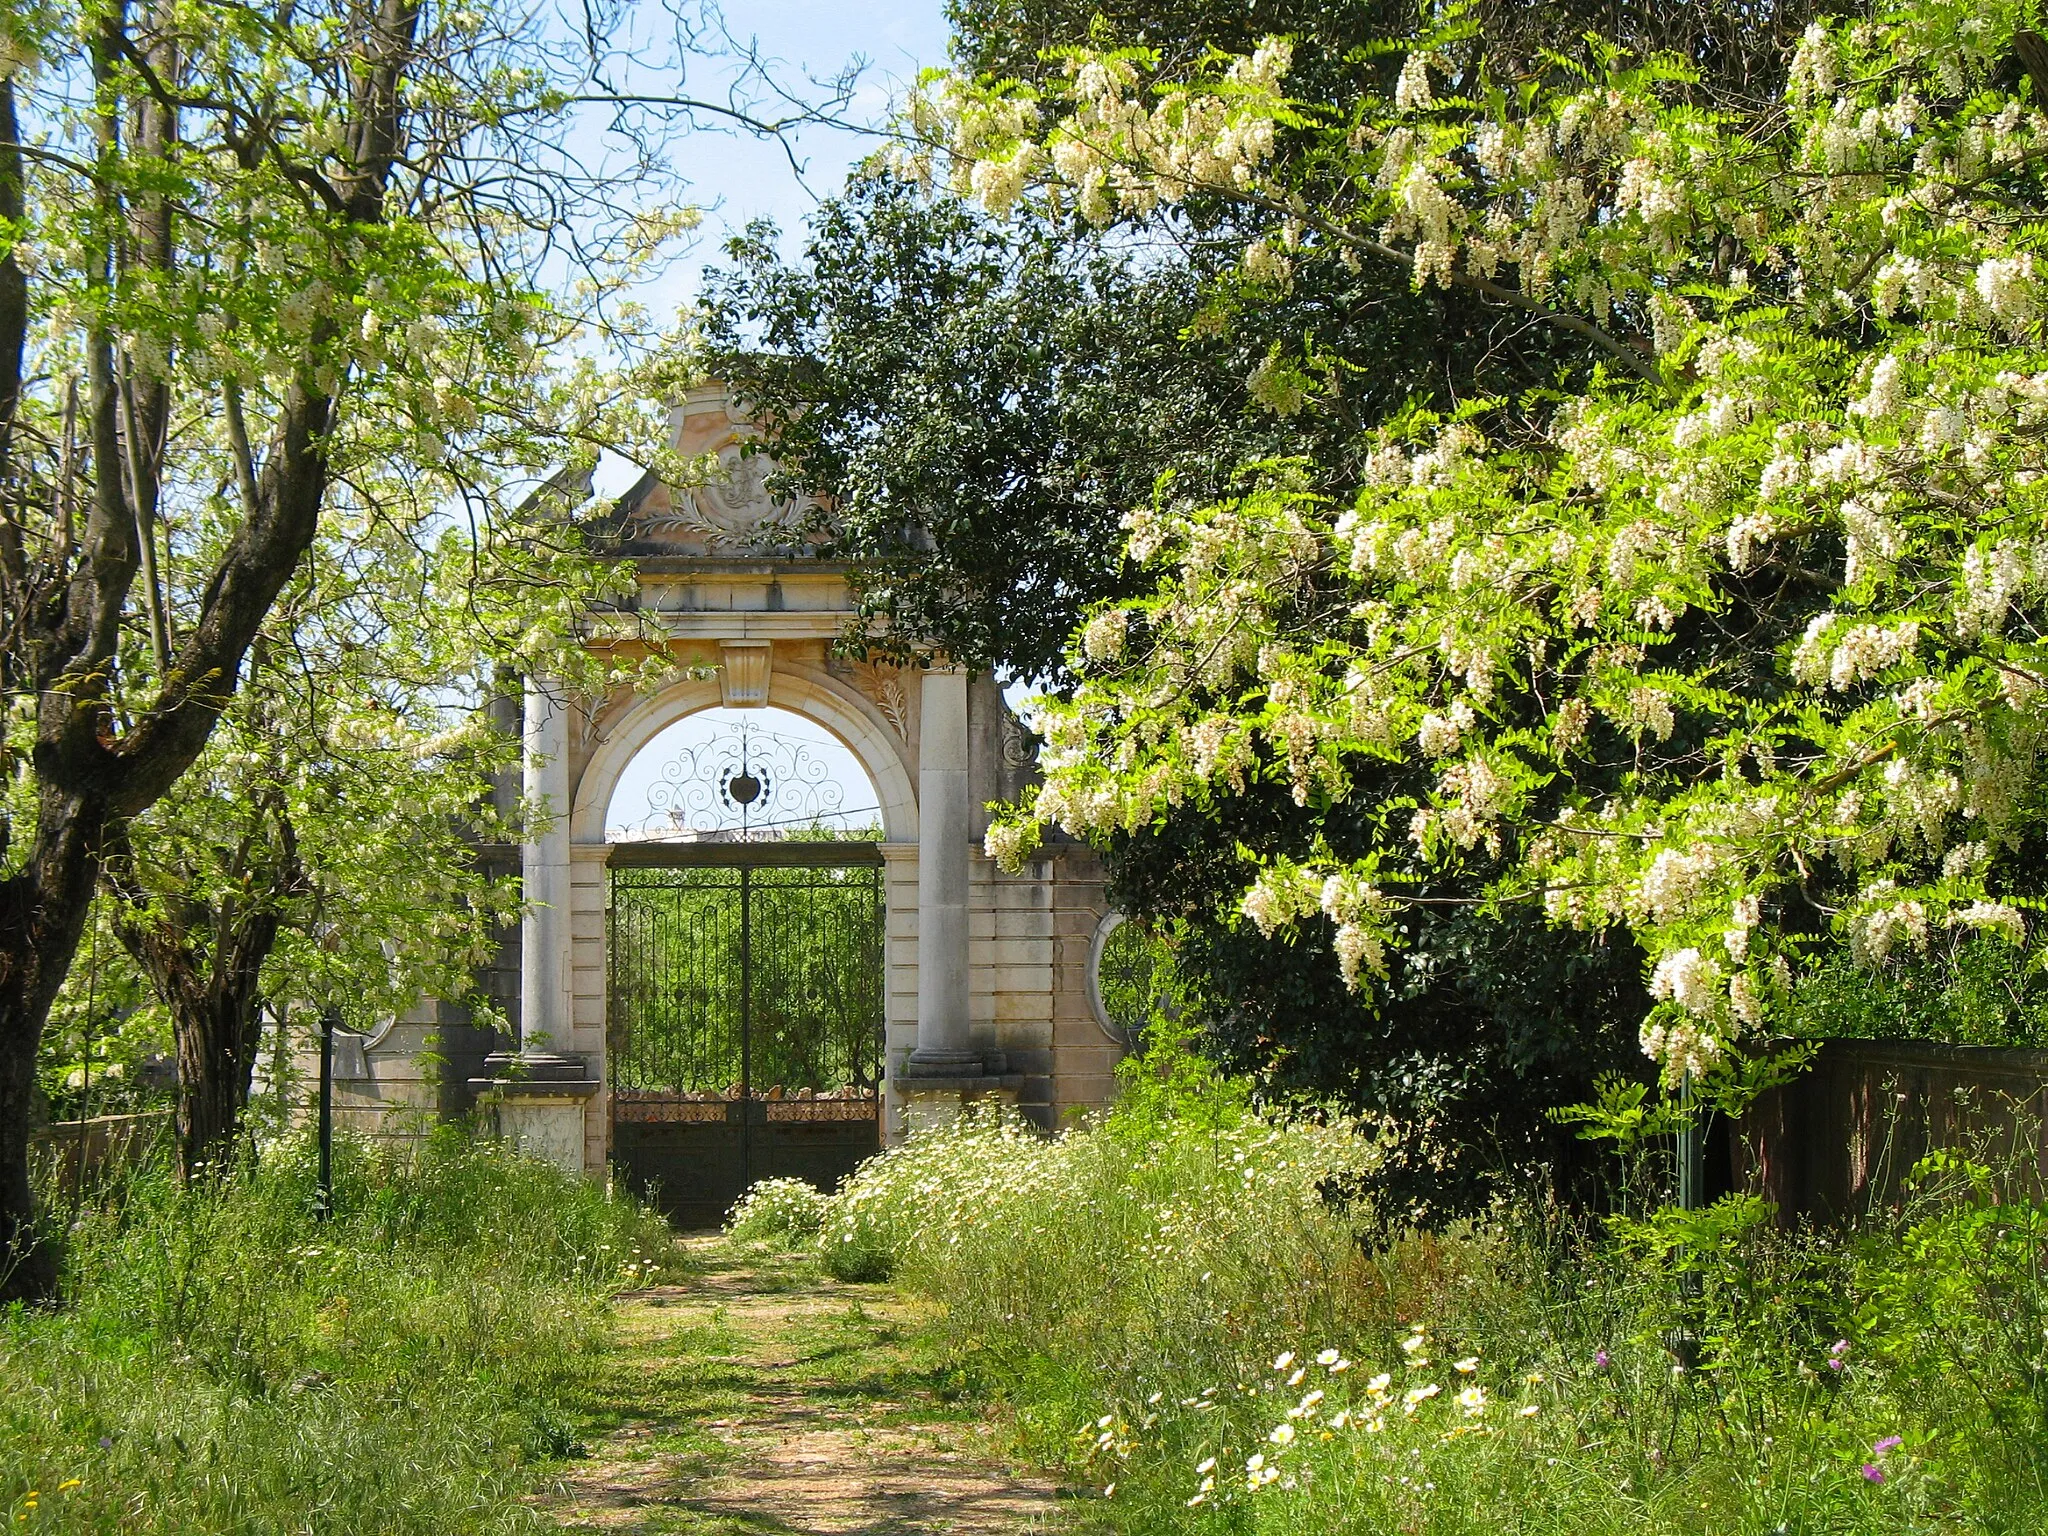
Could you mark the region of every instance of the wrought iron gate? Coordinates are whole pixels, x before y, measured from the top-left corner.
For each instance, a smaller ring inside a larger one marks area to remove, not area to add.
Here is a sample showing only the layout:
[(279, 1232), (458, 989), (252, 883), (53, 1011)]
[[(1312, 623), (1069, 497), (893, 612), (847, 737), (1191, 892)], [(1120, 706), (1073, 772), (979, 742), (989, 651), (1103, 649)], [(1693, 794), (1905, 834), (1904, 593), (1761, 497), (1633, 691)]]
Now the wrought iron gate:
[(801, 1177), (826, 1190), (879, 1147), (883, 1051), (883, 888), (880, 854), (873, 844), (818, 842), (622, 846), (614, 852), (609, 895), (608, 1053), (615, 1162), (681, 1226), (715, 1226), (750, 1182), (769, 1177)]

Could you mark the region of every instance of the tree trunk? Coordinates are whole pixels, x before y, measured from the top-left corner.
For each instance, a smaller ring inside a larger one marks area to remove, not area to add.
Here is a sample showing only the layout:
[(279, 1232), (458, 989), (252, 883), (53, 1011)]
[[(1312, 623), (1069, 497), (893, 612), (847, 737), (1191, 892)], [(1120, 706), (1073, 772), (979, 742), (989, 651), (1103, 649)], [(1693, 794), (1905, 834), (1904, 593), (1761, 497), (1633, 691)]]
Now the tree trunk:
[(178, 1092), (176, 1123), (180, 1174), (186, 1182), (228, 1169), (235, 1160), (236, 1140), (248, 1098), (261, 1031), (260, 975), (278, 939), (285, 904), (305, 891), (293, 825), (276, 804), (259, 801), (227, 869), (252, 895), (246, 903), (228, 897), (212, 908), (199, 902), (155, 899), (136, 878), (125, 842), (112, 850), (105, 869), (106, 883), (123, 904), (114, 928), (172, 1017), (177, 1059)]
[(55, 1293), (56, 1256), (38, 1237), (27, 1156), (41, 1027), (69, 969), (87, 918), (100, 862), (93, 835), (99, 820), (46, 788), (32, 866), (0, 886), (0, 1302), (46, 1300)]
[(211, 990), (174, 1019), (179, 1087), (176, 1121), (181, 1175), (188, 1181), (227, 1170), (235, 1160), (237, 1136), (248, 1099), (261, 1027), (260, 1000), (256, 985), (260, 959), (247, 971), (246, 982), (221, 993)]

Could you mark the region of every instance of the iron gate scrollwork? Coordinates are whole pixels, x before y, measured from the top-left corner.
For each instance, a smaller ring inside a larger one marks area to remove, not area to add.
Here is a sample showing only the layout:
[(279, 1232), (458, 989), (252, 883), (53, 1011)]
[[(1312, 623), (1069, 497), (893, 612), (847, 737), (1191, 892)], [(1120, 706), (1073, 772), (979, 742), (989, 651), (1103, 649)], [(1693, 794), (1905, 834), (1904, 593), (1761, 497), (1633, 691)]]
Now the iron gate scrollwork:
[(858, 820), (880, 815), (873, 800), (849, 805), (847, 787), (815, 745), (747, 721), (694, 744), (679, 748), (646, 789), (647, 817), (625, 831), (665, 837), (738, 836), (740, 840), (774, 839), (795, 829), (858, 824)]
[(883, 1051), (883, 888), (881, 862), (874, 845), (824, 842), (621, 847), (610, 873), (608, 1052), (615, 1160), (682, 1226), (716, 1224), (749, 1183), (768, 1177), (802, 1177), (827, 1190), (879, 1145)]

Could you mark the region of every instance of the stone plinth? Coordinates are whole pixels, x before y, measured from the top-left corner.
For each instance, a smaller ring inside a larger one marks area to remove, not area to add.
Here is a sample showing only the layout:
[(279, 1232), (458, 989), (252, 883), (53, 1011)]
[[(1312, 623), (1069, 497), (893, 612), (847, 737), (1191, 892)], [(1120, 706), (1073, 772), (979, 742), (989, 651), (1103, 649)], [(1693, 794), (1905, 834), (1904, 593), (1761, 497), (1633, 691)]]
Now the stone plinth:
[(1049, 1132), (1053, 1127), (1050, 1076), (1006, 1070), (1009, 1064), (998, 1056), (965, 1071), (935, 1071), (920, 1068), (913, 1059), (907, 1062), (890, 1083), (896, 1118), (890, 1139), (951, 1124), (971, 1105), (1000, 1104), (1016, 1111), (1025, 1121)]
[(469, 1079), (470, 1090), (483, 1102), (492, 1106), (498, 1135), (529, 1156), (551, 1163), (567, 1172), (580, 1174), (585, 1171), (585, 1104), (602, 1084), (590, 1075), (583, 1058), (545, 1053), (498, 1053), (485, 1059), (488, 1076)]

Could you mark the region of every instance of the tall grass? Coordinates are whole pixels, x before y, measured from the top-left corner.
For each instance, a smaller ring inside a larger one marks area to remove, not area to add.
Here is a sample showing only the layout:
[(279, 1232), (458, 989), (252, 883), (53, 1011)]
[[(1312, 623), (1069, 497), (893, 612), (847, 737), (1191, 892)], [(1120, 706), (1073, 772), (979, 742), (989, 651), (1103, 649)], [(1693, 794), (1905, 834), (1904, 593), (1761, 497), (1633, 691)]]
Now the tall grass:
[(208, 1533), (524, 1531), (542, 1523), (515, 1499), (532, 1480), (531, 1463), (569, 1450), (556, 1394), (604, 1335), (604, 1301), (620, 1285), (647, 1273), (669, 1246), (658, 1218), (600, 1188), (490, 1145), (443, 1132), (413, 1153), (339, 1143), (334, 1218), (313, 1222), (311, 1148), (295, 1143), (217, 1186), (183, 1190), (163, 1168), (142, 1169), (84, 1206), (67, 1234), (64, 1306), (50, 1311), (0, 1313), (0, 1504), (13, 1531)]
[(1754, 1200), (1578, 1231), (1552, 1215), (1403, 1242), (1369, 1254), (1320, 1194), (1330, 1176), (1369, 1150), (1346, 1128), (1143, 1114), (1044, 1142), (1013, 1126), (975, 1119), (875, 1160), (834, 1199), (821, 1238), (825, 1263), (849, 1274), (891, 1273), (940, 1302), (963, 1364), (1014, 1405), (1027, 1450), (1112, 1493), (1102, 1511), (1122, 1531), (1533, 1533), (2037, 1532), (2048, 1528), (2048, 1289), (2039, 1270), (2048, 1211), (1998, 1195), (1980, 1169), (1930, 1167), (1914, 1210), (1849, 1238), (1779, 1232)]

